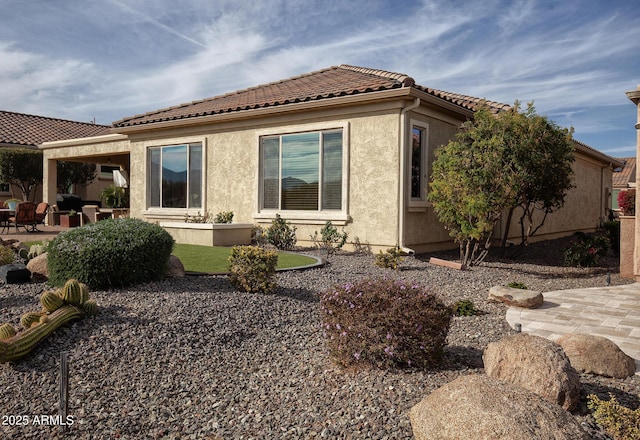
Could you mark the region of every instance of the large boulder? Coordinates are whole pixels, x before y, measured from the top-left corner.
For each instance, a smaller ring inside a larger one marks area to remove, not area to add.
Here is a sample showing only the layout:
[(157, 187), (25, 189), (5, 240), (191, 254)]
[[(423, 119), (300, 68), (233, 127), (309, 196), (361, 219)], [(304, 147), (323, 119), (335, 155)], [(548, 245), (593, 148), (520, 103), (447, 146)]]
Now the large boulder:
[(164, 274), (165, 278), (180, 278), (185, 277), (185, 269), (183, 264), (179, 258), (173, 255), (172, 254), (169, 258), (168, 264)]
[(49, 275), (48, 266), (48, 261), (47, 254), (45, 253), (35, 257), (28, 261), (26, 268), (31, 272), (34, 279), (40, 278), (41, 279), (48, 279)]
[(437, 389), (409, 410), (409, 415), (415, 440), (453, 439), (501, 440), (531, 440), (538, 439), (573, 440), (588, 439), (587, 435), (578, 422), (572, 415), (560, 407), (525, 389), (484, 375), (467, 375), (459, 378)]
[(636, 370), (635, 360), (626, 354), (613, 342), (605, 337), (585, 334), (567, 334), (560, 337), (556, 342), (561, 346), (568, 357), (572, 365), (577, 371), (616, 378), (626, 378), (634, 375)]
[(484, 351), (483, 358), (485, 371), (487, 375), (525, 388), (552, 402), (557, 404), (570, 411), (576, 408), (580, 398), (580, 388), (579, 375), (572, 366), (561, 346), (550, 340), (537, 336), (522, 333), (504, 337), (499, 341), (490, 343)]
[(544, 300), (542, 293), (539, 291), (534, 290), (513, 288), (505, 286), (493, 286), (489, 289), (489, 293), (488, 297), (490, 300), (502, 302), (510, 306), (514, 306), (524, 308), (538, 308), (543, 304)]

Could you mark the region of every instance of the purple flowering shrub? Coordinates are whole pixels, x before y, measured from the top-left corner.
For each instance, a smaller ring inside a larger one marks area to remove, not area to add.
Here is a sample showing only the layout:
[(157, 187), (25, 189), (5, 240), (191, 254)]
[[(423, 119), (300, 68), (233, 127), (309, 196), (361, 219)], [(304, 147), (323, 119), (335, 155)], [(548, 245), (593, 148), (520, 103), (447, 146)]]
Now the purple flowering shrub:
[(335, 362), (343, 366), (368, 365), (384, 368), (393, 367), (407, 367), (430, 368), (441, 362), (452, 313), (451, 309), (423, 287), (389, 279), (362, 280), (356, 284), (349, 283), (332, 288), (321, 295), (321, 325), (331, 355)]

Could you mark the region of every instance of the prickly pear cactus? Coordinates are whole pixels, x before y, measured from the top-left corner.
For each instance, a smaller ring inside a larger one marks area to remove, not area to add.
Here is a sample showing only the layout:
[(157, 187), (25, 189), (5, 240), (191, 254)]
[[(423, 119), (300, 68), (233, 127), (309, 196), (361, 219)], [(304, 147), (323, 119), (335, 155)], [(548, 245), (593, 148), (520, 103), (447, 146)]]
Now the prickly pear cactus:
[(65, 302), (72, 305), (79, 306), (81, 305), (82, 297), (82, 288), (81, 284), (78, 280), (74, 279), (69, 279), (65, 284), (62, 289), (62, 297)]
[(21, 317), (20, 322), (23, 327), (27, 329), (31, 327), (33, 323), (38, 323), (42, 315), (42, 313), (36, 312), (25, 312)]
[(1, 326), (0, 327), (0, 340), (3, 340), (8, 339), (14, 336), (15, 336), (16, 332), (12, 325), (8, 323), (6, 323)]
[(63, 300), (55, 291), (49, 290), (51, 291), (45, 291), (41, 296), (41, 303), (48, 312), (52, 312), (56, 310), (64, 304)]

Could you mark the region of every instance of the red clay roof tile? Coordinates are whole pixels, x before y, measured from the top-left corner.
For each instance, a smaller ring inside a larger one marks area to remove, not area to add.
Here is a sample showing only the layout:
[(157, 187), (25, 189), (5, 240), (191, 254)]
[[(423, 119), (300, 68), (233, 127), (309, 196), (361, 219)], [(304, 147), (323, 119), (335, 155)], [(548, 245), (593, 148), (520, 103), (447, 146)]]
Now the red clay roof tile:
[(6, 111), (0, 111), (0, 144), (5, 144), (28, 147), (34, 147), (44, 142), (96, 136), (110, 133), (109, 132), (110, 127), (102, 125), (58, 119), (34, 115), (25, 114)]
[(485, 101), (495, 113), (510, 107), (508, 105), (463, 95), (445, 92), (416, 85), (414, 79), (405, 74), (348, 65), (340, 65), (278, 81), (210, 98), (183, 104), (125, 118), (113, 123), (113, 127), (126, 127), (210, 115), (311, 101), (343, 96), (367, 93), (405, 87), (412, 87), (455, 104), (465, 109), (472, 110), (476, 109), (480, 102)]

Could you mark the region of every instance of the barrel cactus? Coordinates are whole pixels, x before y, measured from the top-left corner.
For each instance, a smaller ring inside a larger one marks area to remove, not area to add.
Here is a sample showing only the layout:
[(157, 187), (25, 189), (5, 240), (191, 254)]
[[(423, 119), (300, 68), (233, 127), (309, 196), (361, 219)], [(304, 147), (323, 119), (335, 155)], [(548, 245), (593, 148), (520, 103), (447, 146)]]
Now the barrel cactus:
[(78, 280), (74, 279), (69, 279), (65, 284), (62, 289), (62, 297), (65, 302), (72, 305), (79, 306), (82, 304), (82, 288), (81, 284)]
[(95, 315), (97, 312), (97, 304), (95, 300), (92, 299), (86, 300), (83, 305), (83, 310), (86, 315)]
[(30, 328), (32, 324), (37, 323), (39, 322), (42, 315), (42, 313), (34, 312), (27, 312), (22, 315), (20, 321), (21, 325), (26, 328)]
[(80, 283), (81, 291), (81, 298), (80, 303), (81, 305), (85, 303), (88, 299), (89, 301), (89, 290), (88, 286), (84, 283)]
[(1, 326), (0, 327), (0, 340), (3, 340), (8, 339), (16, 335), (16, 332), (12, 325), (8, 323), (6, 323)]
[(48, 312), (52, 312), (56, 310), (63, 305), (64, 301), (55, 291), (49, 290), (51, 291), (45, 291), (41, 296), (41, 302), (44, 307)]

